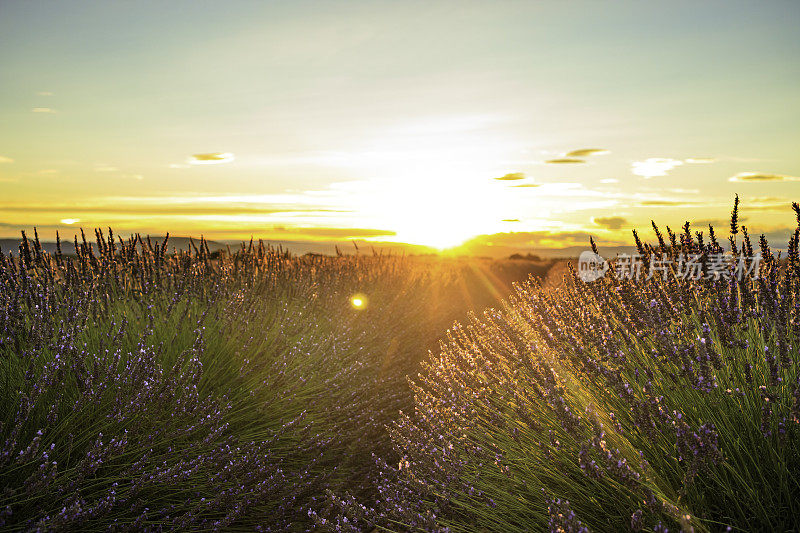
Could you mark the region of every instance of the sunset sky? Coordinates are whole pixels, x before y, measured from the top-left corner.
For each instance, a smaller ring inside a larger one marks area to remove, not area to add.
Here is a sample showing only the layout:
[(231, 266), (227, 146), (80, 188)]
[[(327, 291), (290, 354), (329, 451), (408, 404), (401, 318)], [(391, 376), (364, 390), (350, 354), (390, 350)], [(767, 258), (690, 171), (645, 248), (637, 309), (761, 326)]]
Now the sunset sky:
[(605, 243), (629, 242), (630, 228), (648, 228), (650, 219), (679, 227), (684, 220), (724, 225), (735, 193), (741, 196), (746, 224), (776, 237), (795, 225), (789, 204), (800, 199), (800, 1), (746, 2), (727, 0), (693, 2), (591, 1), (483, 2), (142, 2), (0, 1), (0, 237), (12, 237), (35, 225), (46, 238), (103, 225), (127, 233), (202, 235), (215, 239), (350, 240), (392, 241), (446, 247), (464, 243), (529, 248), (584, 245), (590, 233)]

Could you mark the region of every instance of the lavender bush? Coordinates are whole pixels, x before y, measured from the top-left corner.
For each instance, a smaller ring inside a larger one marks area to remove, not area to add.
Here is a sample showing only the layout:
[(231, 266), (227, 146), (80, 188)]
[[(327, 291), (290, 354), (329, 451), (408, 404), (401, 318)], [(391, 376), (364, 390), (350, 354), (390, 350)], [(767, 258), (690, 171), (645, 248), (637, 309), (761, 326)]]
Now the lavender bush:
[[(490, 303), (496, 289), (464, 290), (471, 283), (482, 288), (487, 276), (463, 265), (371, 256), (297, 258), (254, 242), (227, 253), (211, 254), (202, 239), (190, 252), (169, 252), (168, 241), (124, 240), (97, 231), (93, 242), (75, 239), (75, 256), (45, 253), (37, 239), (24, 239), (18, 253), (0, 255), (0, 527), (10, 531), (52, 530), (471, 531), (780, 531), (800, 528), (798, 469), (800, 465), (800, 375), (797, 364), (800, 335), (800, 206), (793, 205), (799, 223), (784, 258), (772, 251), (763, 235), (756, 245), (739, 222), (736, 201), (727, 245), (734, 253), (762, 254), (757, 277), (712, 276), (686, 280), (671, 269), (648, 280), (609, 275), (589, 284), (571, 273), (559, 287), (532, 280), (518, 287), (501, 310), (491, 310), (449, 330), (436, 354), (417, 364), (456, 317)], [(713, 231), (694, 233), (688, 223), (679, 233), (654, 227), (657, 242), (651, 245), (634, 236), (642, 256), (655, 253), (676, 263), (688, 254), (700, 254), (701, 273), (709, 273), (722, 246)], [(353, 310), (350, 297), (367, 292), (370, 305)]]
[[(386, 426), (412, 398), (404, 377), (445, 327), (466, 307), (455, 270), (445, 267), (431, 269), (397, 257), (294, 258), (283, 252), (252, 243), (236, 251), (213, 256), (202, 241), (190, 252), (168, 253), (168, 241), (122, 240), (98, 231), (93, 242), (75, 239), (76, 256), (45, 253), (37, 238), (24, 240), (17, 255), (0, 254), (0, 527), (6, 530), (303, 530), (313, 526), (308, 510), (326, 513), (325, 489), (348, 490), (368, 495), (374, 466), (370, 455), (391, 453)], [(351, 310), (348, 299), (356, 292), (370, 292), (370, 306), (362, 311)]]
[[(798, 369), (800, 338), (800, 206), (793, 204), (798, 224), (784, 259), (773, 253), (763, 235), (757, 245), (739, 223), (736, 199), (727, 246), (736, 254), (762, 253), (756, 276), (713, 276), (687, 280), (672, 270), (648, 279), (628, 279), (611, 273), (589, 284), (571, 273), (557, 289), (532, 282), (519, 287), (502, 311), (491, 310), (448, 332), (440, 353), (430, 358), (412, 384), (416, 407), (393, 424), (392, 436), (398, 460), (379, 464), (375, 502), (360, 502), (343, 493), (330, 492), (328, 498), (342, 510), (336, 518), (317, 517), (318, 526), (339, 531), (382, 529), (397, 531), (698, 531), (787, 531), (800, 529), (800, 373)], [(655, 254), (678, 261), (682, 254), (701, 254), (702, 273), (710, 273), (712, 258), (723, 250), (713, 230), (693, 232), (688, 222), (680, 233), (667, 228), (666, 238), (654, 223), (657, 243), (649, 245), (633, 233), (641, 255)]]

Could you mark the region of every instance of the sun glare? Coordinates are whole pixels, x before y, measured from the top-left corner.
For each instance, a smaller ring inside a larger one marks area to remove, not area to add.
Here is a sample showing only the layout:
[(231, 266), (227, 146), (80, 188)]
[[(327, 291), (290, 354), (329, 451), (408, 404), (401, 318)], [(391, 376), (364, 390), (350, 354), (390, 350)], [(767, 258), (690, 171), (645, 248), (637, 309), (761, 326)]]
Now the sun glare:
[(362, 148), (363, 158), (354, 158), (350, 163), (364, 178), (348, 190), (353, 211), (364, 217), (364, 224), (394, 231), (394, 241), (433, 247), (441, 250), (457, 246), (477, 235), (502, 231), (501, 220), (508, 217), (509, 202), (507, 186), (490, 178), (505, 173), (505, 167), (499, 168), (497, 162), (507, 159), (516, 146), (516, 141), (490, 129), (485, 119), (466, 116), (408, 125), (384, 132), (373, 144)]

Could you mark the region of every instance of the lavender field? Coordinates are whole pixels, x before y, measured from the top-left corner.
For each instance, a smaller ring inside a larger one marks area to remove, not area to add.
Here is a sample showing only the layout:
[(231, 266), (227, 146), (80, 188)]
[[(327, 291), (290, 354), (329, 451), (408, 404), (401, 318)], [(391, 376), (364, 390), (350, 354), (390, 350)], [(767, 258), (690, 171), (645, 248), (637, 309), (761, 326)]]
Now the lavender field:
[(695, 253), (705, 274), (722, 249), (760, 261), (748, 276), (722, 275), (688, 279), (669, 269), (649, 278), (629, 279), (613, 273), (586, 283), (571, 265), (556, 282), (542, 283), (550, 264), (531, 269), (529, 279), (512, 287), (497, 282), (497, 272), (468, 261), (373, 255), (297, 256), (252, 242), (227, 253), (210, 253), (202, 240), (187, 252), (171, 252), (168, 240), (122, 239), (107, 231), (73, 242), (77, 254), (47, 253), (35, 237), (0, 257), (0, 527), (6, 531), (564, 531), (787, 531), (800, 529), (800, 256), (800, 205), (786, 214), (799, 224), (782, 255), (740, 225), (736, 200), (729, 235), (718, 236), (711, 227), (652, 228), (653, 242), (634, 232), (640, 255), (675, 260)]

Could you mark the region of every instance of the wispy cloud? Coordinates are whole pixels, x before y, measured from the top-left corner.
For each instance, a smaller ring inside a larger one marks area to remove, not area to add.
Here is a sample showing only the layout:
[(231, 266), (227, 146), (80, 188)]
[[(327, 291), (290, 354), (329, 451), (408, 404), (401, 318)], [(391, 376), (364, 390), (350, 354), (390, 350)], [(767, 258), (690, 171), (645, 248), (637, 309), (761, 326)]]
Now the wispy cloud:
[(505, 222), (520, 222), (520, 219), (514, 218), (512, 219), (503, 219), (500, 221)]
[(692, 158), (681, 159), (665, 158), (649, 158), (642, 161), (632, 161), (631, 168), (632, 173), (649, 179), (653, 177), (666, 176), (670, 171), (679, 166), (686, 164), (710, 164), (717, 161), (713, 158), (701, 158), (696, 157)]
[(524, 173), (520, 172), (513, 173), (509, 173), (504, 175), (500, 177), (494, 178), (495, 180), (506, 181), (512, 181), (521, 180), (526, 177)]
[(14, 159), (4, 156), (0, 156), (0, 163), (13, 163), (14, 161)]
[(613, 216), (611, 217), (597, 217), (592, 220), (596, 225), (612, 230), (617, 230), (628, 224), (627, 218)]
[(192, 155), (187, 162), (192, 165), (213, 164), (221, 164), (233, 161), (235, 158), (233, 153), (215, 152), (217, 153), (204, 153)]
[(569, 231), (546, 231), (522, 232), (510, 232), (479, 235), (464, 243), (464, 247), (468, 249), (489, 246), (495, 249), (501, 247), (512, 248), (537, 247), (554, 248), (586, 244), (589, 240), (589, 234), (585, 232)]
[(600, 183), (607, 184), (614, 184), (619, 183), (619, 180), (618, 179), (610, 178), (605, 178), (600, 180)]
[[(708, 219), (691, 220), (691, 227), (697, 229), (702, 228), (706, 228), (709, 226), (716, 228), (721, 228), (726, 226), (730, 224), (730, 219), (714, 218)], [(747, 221), (748, 218), (740, 216), (738, 221), (741, 223)]]
[(119, 170), (117, 167), (109, 165), (102, 163), (97, 163), (99, 164), (95, 164), (94, 169), (95, 172), (115, 172)]
[(318, 238), (350, 239), (357, 238), (368, 238), (382, 236), (392, 236), (397, 234), (394, 231), (368, 228), (356, 228), (314, 227), (307, 228), (299, 227), (292, 228), (276, 227), (273, 230), (287, 235)]
[(571, 158), (578, 158), (591, 156), (596, 155), (608, 154), (610, 151), (606, 149), (590, 148), (586, 148), (582, 149), (577, 149), (566, 153), (564, 157)]
[(791, 176), (782, 174), (767, 173), (759, 172), (744, 172), (731, 177), (728, 181), (735, 182), (755, 182), (776, 181), (780, 182), (785, 181), (800, 181), (800, 177)]
[(660, 176), (666, 176), (668, 172), (676, 167), (684, 164), (683, 160), (679, 160), (668, 158), (649, 158), (642, 161), (634, 161), (631, 165), (631, 173), (641, 176), (647, 179)]
[(67, 214), (113, 214), (150, 216), (171, 215), (175, 216), (236, 215), (263, 215), (299, 213), (305, 214), (332, 213), (346, 213), (350, 211), (339, 209), (332, 209), (317, 205), (307, 206), (298, 206), (296, 202), (289, 203), (269, 202), (222, 202), (202, 197), (174, 198), (143, 197), (125, 198), (120, 197), (94, 203), (48, 204), (0, 204), (0, 212), (46, 213)]
[(698, 205), (697, 203), (693, 202), (673, 200), (646, 200), (639, 203), (639, 206), (644, 207), (694, 207)]
[(567, 157), (562, 158), (558, 158), (547, 160), (546, 159), (545, 163), (550, 164), (584, 164), (587, 162), (584, 160), (579, 158)]
[(752, 197), (745, 201), (746, 205), (763, 204), (767, 203), (768, 204), (782, 202), (787, 203), (791, 203), (790, 199), (780, 197), (768, 196), (764, 196), (762, 197)]
[(57, 111), (51, 108), (45, 107), (36, 107), (31, 109), (33, 113), (53, 114), (57, 113)]
[(701, 191), (699, 189), (695, 189), (675, 188), (671, 188), (666, 190), (669, 192), (675, 194), (697, 194)]
[(529, 188), (540, 187), (541, 185), (542, 184), (532, 183), (525, 183), (523, 184), (514, 185), (511, 187), (520, 188)]
[(41, 91), (36, 93), (37, 96), (53, 96), (54, 94), (53, 92), (45, 91)]

